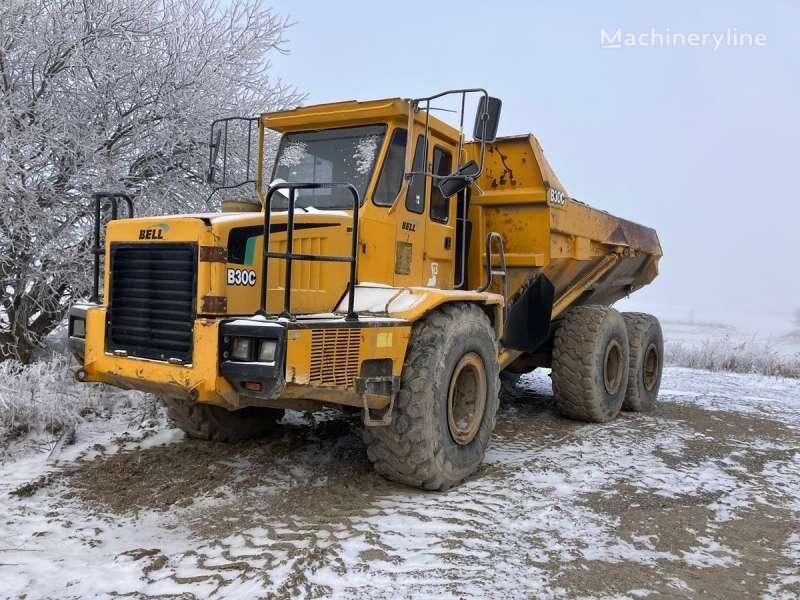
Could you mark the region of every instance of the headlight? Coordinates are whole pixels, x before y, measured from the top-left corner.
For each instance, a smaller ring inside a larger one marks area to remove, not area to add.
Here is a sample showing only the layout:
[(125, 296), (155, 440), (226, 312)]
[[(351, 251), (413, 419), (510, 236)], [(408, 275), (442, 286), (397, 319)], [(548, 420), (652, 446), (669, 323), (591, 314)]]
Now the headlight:
[(262, 340), (259, 347), (258, 360), (261, 362), (272, 362), (275, 360), (276, 348), (276, 341), (272, 340)]
[(243, 361), (249, 361), (251, 356), (251, 351), (252, 339), (243, 337), (233, 337), (231, 345), (231, 356), (234, 360)]
[(86, 334), (85, 325), (85, 320), (81, 318), (73, 318), (71, 322), (71, 336), (81, 338), (85, 338), (85, 332)]

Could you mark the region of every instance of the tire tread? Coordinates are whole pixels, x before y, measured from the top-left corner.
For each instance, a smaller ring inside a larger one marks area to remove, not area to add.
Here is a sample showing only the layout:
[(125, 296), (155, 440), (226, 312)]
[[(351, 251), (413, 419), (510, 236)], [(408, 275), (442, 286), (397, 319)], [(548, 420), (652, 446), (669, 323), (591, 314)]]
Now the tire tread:
[[(440, 445), (434, 412), (436, 399), (431, 381), (437, 376), (438, 360), (451, 337), (456, 335), (466, 321), (476, 322), (493, 341), (494, 331), (485, 313), (476, 305), (464, 303), (452, 303), (439, 308), (416, 323), (413, 328), (401, 379), (401, 388), (395, 400), (394, 411), (391, 424), (385, 427), (366, 427), (364, 433), (368, 456), (377, 472), (389, 479), (428, 490), (445, 490), (461, 482), (467, 475), (448, 460)], [(490, 433), (494, 428), (498, 401), (487, 397), (486, 416)], [(495, 390), (499, 390), (499, 367), (492, 373), (487, 365), (487, 377), (495, 377)]]

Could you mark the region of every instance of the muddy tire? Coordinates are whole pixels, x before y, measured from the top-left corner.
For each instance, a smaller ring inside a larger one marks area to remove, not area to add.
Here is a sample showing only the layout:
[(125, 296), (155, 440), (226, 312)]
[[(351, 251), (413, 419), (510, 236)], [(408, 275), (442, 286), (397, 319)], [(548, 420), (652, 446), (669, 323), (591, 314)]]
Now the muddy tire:
[(227, 442), (232, 443), (263, 436), (279, 428), (277, 422), (283, 415), (283, 410), (255, 407), (249, 407), (234, 411), (230, 411), (222, 407), (186, 400), (171, 398), (162, 398), (167, 408), (168, 416), (176, 426), (185, 432), (188, 437), (210, 441)]
[(656, 406), (663, 368), (664, 345), (662, 330), (658, 319), (651, 315), (643, 313), (622, 313), (627, 328), (630, 351), (629, 375), (626, 395), (622, 409), (626, 411), (641, 412), (652, 410)]
[(627, 387), (629, 364), (629, 346), (626, 326), (622, 316), (614, 309), (602, 306), (587, 305), (570, 309), (559, 324), (554, 341), (552, 367), (552, 380), (556, 406), (562, 415), (572, 419), (591, 422), (608, 422), (617, 416), (623, 404)]
[(482, 461), (495, 425), (499, 388), (499, 369), (494, 331), (487, 317), (478, 306), (459, 303), (445, 306), (431, 313), (414, 325), (401, 378), (401, 388), (397, 395), (391, 425), (383, 427), (365, 427), (365, 439), (369, 458), (378, 472), (389, 479), (426, 490), (445, 490), (459, 483), (476, 470)]

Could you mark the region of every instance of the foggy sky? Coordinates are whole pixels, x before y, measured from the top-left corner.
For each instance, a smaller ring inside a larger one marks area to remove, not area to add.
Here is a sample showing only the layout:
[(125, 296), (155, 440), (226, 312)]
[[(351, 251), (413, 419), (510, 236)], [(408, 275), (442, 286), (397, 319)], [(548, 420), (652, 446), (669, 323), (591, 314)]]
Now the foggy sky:
[[(733, 322), (748, 329), (776, 333), (789, 329), (791, 309), (800, 305), (799, 233), (800, 213), (796, 180), (800, 143), (800, 33), (800, 6), (790, 2), (669, 2), (658, 6), (642, 2), (454, 2), (400, 3), (273, 0), (272, 6), (298, 23), (289, 31), (289, 55), (274, 57), (274, 73), (309, 92), (308, 103), (352, 99), (427, 95), (449, 87), (482, 86), (504, 101), (500, 135), (535, 132), (556, 172), (571, 195), (609, 212), (657, 228), (664, 249), (659, 278), (627, 304), (670, 318)], [(642, 48), (600, 49), (600, 27), (611, 33), (622, 27), (623, 33), (670, 32), (723, 33), (729, 28), (767, 36), (767, 47)]]

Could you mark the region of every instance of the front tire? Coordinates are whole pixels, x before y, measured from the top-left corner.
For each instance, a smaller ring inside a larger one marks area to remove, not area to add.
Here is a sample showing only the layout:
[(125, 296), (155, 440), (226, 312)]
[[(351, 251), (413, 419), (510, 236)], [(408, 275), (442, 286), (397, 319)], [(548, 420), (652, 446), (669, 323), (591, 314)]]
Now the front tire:
[(627, 387), (629, 364), (629, 346), (627, 332), (624, 320), (616, 310), (603, 306), (587, 305), (570, 309), (563, 318), (555, 334), (552, 364), (552, 380), (557, 408), (562, 415), (572, 419), (593, 422), (608, 422), (617, 416), (623, 404)]
[(475, 305), (460, 303), (443, 306), (415, 324), (407, 352), (391, 424), (384, 427), (366, 427), (365, 433), (368, 455), (376, 470), (386, 478), (426, 490), (445, 490), (459, 483), (476, 471), (482, 461), (495, 425), (495, 417), (499, 402), (499, 368), (494, 330), (484, 312)]
[(167, 398), (161, 398), (166, 405), (168, 416), (176, 426), (185, 432), (188, 437), (202, 440), (234, 443), (263, 436), (279, 428), (277, 421), (283, 417), (284, 410), (258, 407), (248, 407), (234, 411), (230, 411), (222, 407), (193, 401), (187, 399)]

